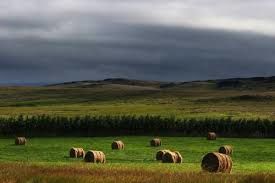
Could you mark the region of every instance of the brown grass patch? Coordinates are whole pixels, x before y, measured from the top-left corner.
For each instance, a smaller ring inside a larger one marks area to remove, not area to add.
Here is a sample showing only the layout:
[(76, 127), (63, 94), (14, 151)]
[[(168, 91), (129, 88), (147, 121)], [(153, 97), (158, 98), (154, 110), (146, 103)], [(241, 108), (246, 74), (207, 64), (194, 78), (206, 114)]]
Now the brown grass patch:
[(268, 183), (275, 182), (275, 174), (212, 174), (201, 172), (180, 172), (156, 171), (151, 171), (133, 168), (109, 168), (102, 166), (83, 166), (79, 165), (71, 166), (62, 166), (58, 167), (50, 166), (42, 166), (22, 164), (0, 164), (0, 180), (4, 183), (46, 183), (50, 182), (59, 183), (120, 183), (179, 183), (183, 182), (188, 183), (232, 183), (230, 182), (239, 183)]

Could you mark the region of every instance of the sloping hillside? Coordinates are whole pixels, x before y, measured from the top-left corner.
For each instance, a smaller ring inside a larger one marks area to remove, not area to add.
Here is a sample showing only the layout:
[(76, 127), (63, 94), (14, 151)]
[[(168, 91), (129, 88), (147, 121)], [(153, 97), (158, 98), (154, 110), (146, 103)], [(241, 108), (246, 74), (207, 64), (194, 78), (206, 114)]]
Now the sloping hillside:
[(62, 83), (50, 85), (46, 87), (66, 87), (87, 88), (100, 87), (110, 85), (113, 87), (132, 86), (137, 86), (137, 90), (140, 87), (145, 87), (148, 89), (156, 88), (160, 89), (175, 88), (181, 87), (179, 88), (208, 87), (214, 89), (238, 89), (255, 90), (259, 89), (270, 90), (275, 89), (275, 76), (270, 77), (264, 77), (242, 78), (219, 79), (217, 80), (195, 81), (185, 82), (169, 82), (157, 81), (135, 80), (119, 78), (115, 78), (102, 80), (94, 80), (78, 81)]
[(88, 88), (102, 86), (108, 85), (117, 86), (123, 86), (121, 85), (128, 86), (136, 86), (143, 87), (160, 88), (162, 84), (163, 85), (168, 84), (168, 82), (151, 81), (135, 80), (119, 78), (113, 78), (111, 79), (99, 80), (95, 80), (77, 81), (69, 82), (56, 84), (50, 85), (47, 86), (52, 87), (79, 87)]
[(203, 81), (183, 82), (169, 82), (147, 81), (123, 79), (109, 79), (98, 81), (80, 81), (51, 85), (40, 87), (0, 87), (0, 115), (11, 116), (9, 115), (27, 114), (31, 115), (35, 114), (68, 115), (136, 115), (155, 115), (198, 118), (211, 117), (218, 117), (265, 118), (275, 119), (275, 86), (274, 77), (262, 77), (260, 78), (241, 78)]

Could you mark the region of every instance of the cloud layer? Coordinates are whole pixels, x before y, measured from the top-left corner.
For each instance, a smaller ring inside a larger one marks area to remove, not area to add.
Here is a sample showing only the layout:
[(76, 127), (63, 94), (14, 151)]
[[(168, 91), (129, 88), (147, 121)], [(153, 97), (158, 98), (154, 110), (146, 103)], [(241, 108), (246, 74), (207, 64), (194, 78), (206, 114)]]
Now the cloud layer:
[(138, 1), (130, 0), (123, 1), (119, 0), (51, 0), (47, 1), (35, 0), (22, 1), (18, 0), (0, 1), (0, 8), (7, 11), (0, 11), (0, 83), (17, 82), (54, 82), (87, 79), (102, 79), (108, 77), (123, 77), (143, 79), (184, 81), (189, 80), (234, 77), (244, 77), (260, 75), (274, 75), (275, 63), (275, 15), (274, 10), (275, 2), (271, 0), (260, 1), (252, 0), (248, 1), (234, 0), (230, 1), (198, 0), (188, 0), (184, 1), (174, 0), (142, 0)]

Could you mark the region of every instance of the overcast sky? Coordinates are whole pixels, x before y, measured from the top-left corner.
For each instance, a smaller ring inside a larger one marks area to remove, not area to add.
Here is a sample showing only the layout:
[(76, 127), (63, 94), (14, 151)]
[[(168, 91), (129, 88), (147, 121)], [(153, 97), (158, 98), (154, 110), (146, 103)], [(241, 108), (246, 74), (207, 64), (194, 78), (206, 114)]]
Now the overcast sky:
[(9, 0), (0, 2), (0, 83), (60, 82), (74, 80), (101, 79), (113, 77), (154, 80), (180, 81), (236, 77), (264, 76), (275, 75), (275, 0), (229, 0), (225, 1), (215, 0), (46, 0)]

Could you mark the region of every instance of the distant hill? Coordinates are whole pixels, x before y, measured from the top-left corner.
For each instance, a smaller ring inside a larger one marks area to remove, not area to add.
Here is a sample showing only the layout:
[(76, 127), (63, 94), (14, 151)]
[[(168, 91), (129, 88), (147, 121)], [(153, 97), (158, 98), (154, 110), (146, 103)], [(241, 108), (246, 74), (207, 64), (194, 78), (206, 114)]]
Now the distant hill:
[(264, 89), (275, 89), (275, 76), (270, 77), (262, 77), (240, 78), (221, 79), (213, 80), (200, 81), (180, 82), (172, 82), (154, 81), (138, 80), (119, 78), (111, 78), (103, 80), (93, 80), (77, 81), (61, 83), (46, 86), (51, 87), (73, 87), (81, 88), (104, 87), (108, 86), (117, 87), (142, 87), (154, 89), (176, 88), (181, 87), (179, 88), (186, 87), (186, 88), (193, 87), (209, 87), (219, 89), (255, 89), (259, 88)]
[(151, 81), (135, 80), (119, 78), (109, 79), (94, 81), (79, 81), (69, 82), (52, 85), (21, 87), (0, 87), (0, 115), (6, 116), (24, 114), (32, 115), (37, 114), (45, 114), (66, 116), (101, 115), (149, 115), (173, 116), (185, 118), (211, 118), (230, 117), (251, 119), (262, 118), (275, 119), (275, 77), (255, 77), (253, 78), (239, 78), (184, 82), (171, 82)]
[(110, 79), (100, 80), (94, 80), (76, 81), (68, 82), (50, 85), (46, 85), (48, 86), (67, 87), (85, 87), (89, 88), (94, 87), (109, 85), (115, 86), (119, 86), (123, 85), (132, 86), (146, 87), (161, 88), (163, 84), (164, 85), (168, 85), (170, 83), (168, 82), (152, 81), (138, 80), (119, 78), (108, 78)]
[(31, 83), (33, 82), (27, 83), (13, 82), (15, 83), (0, 83), (0, 88), (1, 86), (4, 87), (11, 86), (9, 87), (16, 86), (42, 86), (49, 85), (49, 83), (45, 82), (35, 82)]
[(227, 79), (217, 80), (215, 81), (218, 88), (232, 88), (251, 89), (261, 88), (268, 89), (275, 89), (275, 76), (271, 76), (273, 77), (261, 77), (243, 78), (237, 78)]

